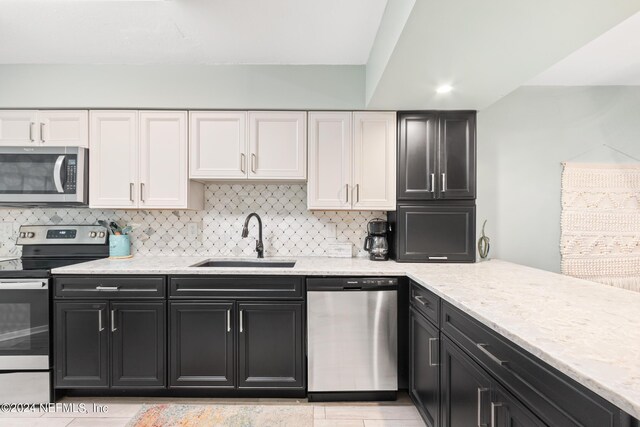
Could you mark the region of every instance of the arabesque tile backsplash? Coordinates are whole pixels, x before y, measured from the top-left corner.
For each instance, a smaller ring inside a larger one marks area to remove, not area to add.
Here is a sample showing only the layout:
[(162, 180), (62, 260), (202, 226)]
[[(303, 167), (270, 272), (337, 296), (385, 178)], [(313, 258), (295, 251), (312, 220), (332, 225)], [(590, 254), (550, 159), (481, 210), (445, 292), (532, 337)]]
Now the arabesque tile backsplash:
[[(338, 242), (353, 243), (353, 256), (363, 256), (362, 243), (366, 234), (366, 223), (376, 217), (386, 218), (385, 212), (356, 211), (350, 212), (324, 211), (308, 211), (306, 207), (306, 184), (269, 185), (257, 184), (208, 184), (205, 190), (205, 209), (201, 211), (180, 211), (104, 210), (69, 208), (47, 209), (0, 209), (0, 255), (20, 255), (20, 248), (15, 245), (19, 225), (28, 224), (89, 224), (101, 219), (118, 221), (122, 225), (133, 225), (132, 239), (133, 253), (151, 255), (226, 256), (253, 256), (257, 234), (257, 224), (255, 220), (251, 221), (249, 238), (241, 239), (241, 232), (246, 214), (256, 212), (262, 217), (265, 249), (266, 256), (327, 256), (327, 245)], [(187, 223), (197, 223), (199, 230), (198, 237), (188, 237)]]

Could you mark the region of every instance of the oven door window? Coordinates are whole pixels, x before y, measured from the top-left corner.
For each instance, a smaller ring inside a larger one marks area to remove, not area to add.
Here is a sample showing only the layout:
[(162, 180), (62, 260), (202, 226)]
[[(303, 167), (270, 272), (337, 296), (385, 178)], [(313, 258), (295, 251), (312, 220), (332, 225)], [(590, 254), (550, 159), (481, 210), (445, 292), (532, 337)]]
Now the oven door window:
[(0, 283), (0, 356), (17, 355), (49, 355), (49, 327), (48, 290), (3, 290)]
[(64, 192), (64, 185), (67, 180), (67, 166), (76, 163), (76, 155), (44, 154), (28, 153), (26, 154), (0, 154), (0, 194), (58, 194)]

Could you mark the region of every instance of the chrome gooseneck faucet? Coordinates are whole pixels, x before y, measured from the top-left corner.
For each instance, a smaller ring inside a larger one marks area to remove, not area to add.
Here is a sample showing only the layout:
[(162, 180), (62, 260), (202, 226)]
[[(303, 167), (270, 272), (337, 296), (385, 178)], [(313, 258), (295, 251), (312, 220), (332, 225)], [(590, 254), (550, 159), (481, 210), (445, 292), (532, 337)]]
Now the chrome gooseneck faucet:
[(251, 213), (246, 217), (242, 232), (242, 237), (244, 238), (248, 237), (248, 225), (251, 218), (254, 217), (258, 220), (259, 232), (258, 240), (256, 240), (256, 250), (258, 258), (264, 258), (264, 247), (262, 237), (262, 222), (260, 216), (256, 213)]

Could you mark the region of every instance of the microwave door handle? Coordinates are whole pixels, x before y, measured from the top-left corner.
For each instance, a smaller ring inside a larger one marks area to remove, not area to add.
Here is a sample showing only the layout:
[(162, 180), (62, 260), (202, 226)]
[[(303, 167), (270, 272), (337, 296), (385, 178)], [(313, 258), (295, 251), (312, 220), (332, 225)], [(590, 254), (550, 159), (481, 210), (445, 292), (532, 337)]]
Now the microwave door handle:
[(56, 189), (59, 193), (64, 193), (64, 189), (62, 179), (62, 169), (66, 156), (62, 155), (57, 158), (54, 167), (54, 182)]

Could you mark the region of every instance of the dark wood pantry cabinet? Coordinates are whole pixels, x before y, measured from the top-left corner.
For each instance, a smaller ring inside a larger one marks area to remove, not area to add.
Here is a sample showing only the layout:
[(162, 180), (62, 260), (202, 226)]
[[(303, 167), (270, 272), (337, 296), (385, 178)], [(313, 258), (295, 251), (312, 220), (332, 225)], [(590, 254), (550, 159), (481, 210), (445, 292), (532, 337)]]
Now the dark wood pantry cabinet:
[(398, 201), (409, 200), (472, 200), (476, 198), (476, 111), (416, 111), (416, 112), (398, 112), (398, 162), (397, 197)]

